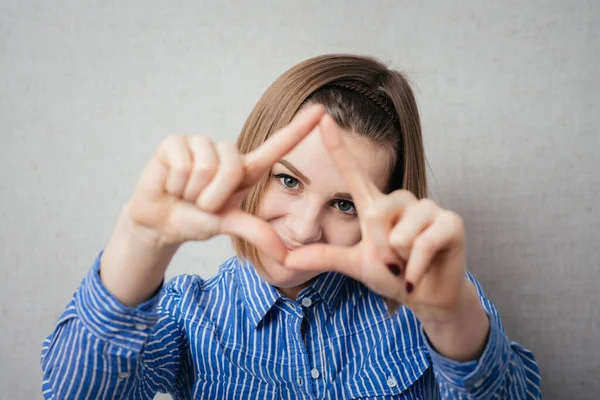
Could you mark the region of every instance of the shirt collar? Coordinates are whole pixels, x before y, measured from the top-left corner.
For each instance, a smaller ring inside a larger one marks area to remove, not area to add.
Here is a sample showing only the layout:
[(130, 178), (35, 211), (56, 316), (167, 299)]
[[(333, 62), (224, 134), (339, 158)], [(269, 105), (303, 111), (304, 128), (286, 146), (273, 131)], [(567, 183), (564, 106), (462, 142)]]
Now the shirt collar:
[[(243, 261), (238, 259), (239, 274), (239, 280), (244, 298), (243, 300), (247, 308), (249, 318), (254, 329), (258, 325), (279, 299), (283, 296), (276, 288), (261, 278), (256, 270), (255, 266), (248, 261)], [(300, 301), (305, 297), (309, 297), (314, 290), (327, 306), (329, 312), (332, 313), (340, 297), (340, 292), (348, 278), (343, 274), (335, 272), (325, 272), (318, 276), (316, 280), (309, 286), (301, 291), (298, 296), (297, 300)]]
[[(304, 289), (310, 291), (312, 289), (321, 297), (328, 309), (329, 313), (333, 312), (340, 297), (340, 292), (346, 282), (348, 277), (340, 273), (331, 271), (320, 274), (317, 278), (310, 286)], [(299, 294), (299, 298), (304, 296), (304, 291)]]
[(244, 298), (243, 300), (247, 308), (249, 317), (253, 328), (257, 327), (264, 317), (282, 295), (276, 288), (265, 281), (259, 276), (254, 266), (248, 261), (238, 260), (239, 272), (239, 280)]

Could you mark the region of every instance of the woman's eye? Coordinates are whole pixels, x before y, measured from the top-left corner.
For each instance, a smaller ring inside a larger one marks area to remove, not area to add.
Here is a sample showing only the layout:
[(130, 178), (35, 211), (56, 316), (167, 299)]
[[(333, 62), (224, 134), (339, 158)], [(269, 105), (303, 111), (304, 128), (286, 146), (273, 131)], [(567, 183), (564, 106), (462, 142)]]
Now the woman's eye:
[(274, 175), (274, 176), (278, 181), (281, 186), (287, 189), (296, 189), (299, 185), (299, 181), (295, 178), (286, 174), (277, 174), (279, 175)]
[(353, 202), (345, 200), (337, 200), (334, 202), (335, 208), (336, 208), (344, 213), (352, 215), (356, 215), (356, 211)]
[(295, 178), (288, 176), (282, 178), (283, 180), (284, 185), (289, 188), (293, 188), (297, 186), (298, 182)]

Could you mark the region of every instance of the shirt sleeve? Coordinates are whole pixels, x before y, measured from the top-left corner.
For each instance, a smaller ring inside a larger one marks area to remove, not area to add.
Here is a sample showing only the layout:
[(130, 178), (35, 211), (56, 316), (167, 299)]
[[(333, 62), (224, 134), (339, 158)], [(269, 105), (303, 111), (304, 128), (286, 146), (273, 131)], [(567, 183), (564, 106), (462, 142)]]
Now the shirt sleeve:
[(507, 337), (502, 326), (497, 310), (491, 301), (487, 298), (480, 285), (469, 272), (468, 279), (475, 285), (482, 304), (490, 319), (490, 328), (486, 345), (479, 360), (467, 362), (459, 362), (446, 358), (435, 351), (421, 327), (421, 333), (425, 341), (433, 363), (434, 374), (439, 387), (442, 398), (475, 399), (507, 398), (524, 399), (542, 399), (540, 386), (541, 382), (540, 372), (532, 352)]
[(41, 361), (43, 373), (42, 391), (46, 399), (124, 398), (133, 399), (151, 399), (157, 391), (169, 392), (173, 386), (179, 371), (181, 355), (187, 344), (178, 322), (178, 312), (177, 304), (180, 298), (176, 284), (163, 285), (154, 297), (135, 308), (124, 306), (105, 288), (99, 276), (101, 252), (93, 266), (74, 295), (52, 333), (43, 343)]

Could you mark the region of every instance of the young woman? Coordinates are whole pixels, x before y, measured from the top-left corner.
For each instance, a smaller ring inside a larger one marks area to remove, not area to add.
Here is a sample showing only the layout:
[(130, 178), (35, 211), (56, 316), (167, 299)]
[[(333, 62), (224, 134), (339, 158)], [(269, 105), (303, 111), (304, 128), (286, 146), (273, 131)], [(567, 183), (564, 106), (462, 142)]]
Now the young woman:
[[(371, 58), (345, 55), (326, 55), (307, 60), (287, 71), (269, 87), (249, 117), (236, 144), (215, 143), (203, 136), (171, 136), (162, 143), (144, 170), (130, 201), (124, 206), (113, 235), (77, 291), (42, 350), (43, 392), (47, 399), (103, 398), (152, 399), (157, 391), (171, 393), (175, 399), (445, 398), (540, 398), (540, 375), (532, 353), (506, 337), (496, 310), (465, 266), (465, 233), (461, 218), (426, 198), (426, 174), (419, 116), (411, 89), (402, 74)], [(177, 249), (186, 241), (209, 239), (218, 234), (232, 235), (237, 255), (224, 263), (215, 277), (179, 276), (164, 285), (164, 273)]]

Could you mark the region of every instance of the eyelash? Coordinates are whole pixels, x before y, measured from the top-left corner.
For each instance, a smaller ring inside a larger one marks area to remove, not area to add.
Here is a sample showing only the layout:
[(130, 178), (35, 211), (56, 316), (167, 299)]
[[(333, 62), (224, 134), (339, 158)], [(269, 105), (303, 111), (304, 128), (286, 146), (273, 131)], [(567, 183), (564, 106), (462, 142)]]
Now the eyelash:
[[(356, 217), (357, 213), (353, 202), (349, 200), (343, 199), (337, 199), (332, 201), (332, 205), (334, 209), (340, 213), (343, 217), (352, 218)], [(272, 178), (275, 179), (279, 187), (284, 191), (292, 193), (297, 192), (296, 188), (290, 188), (285, 185), (282, 180), (288, 178), (290, 178), (294, 180), (298, 186), (302, 187), (302, 183), (296, 178), (287, 174), (282, 173), (280, 174), (272, 174)], [(350, 203), (355, 211), (351, 212), (345, 212), (334, 206), (334, 203), (345, 202)]]

